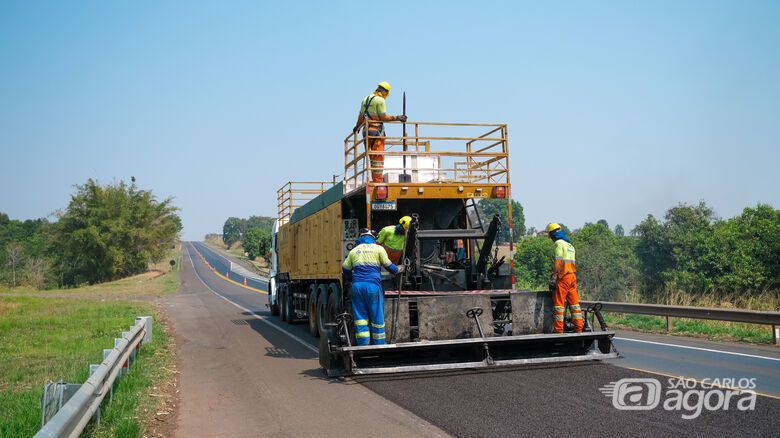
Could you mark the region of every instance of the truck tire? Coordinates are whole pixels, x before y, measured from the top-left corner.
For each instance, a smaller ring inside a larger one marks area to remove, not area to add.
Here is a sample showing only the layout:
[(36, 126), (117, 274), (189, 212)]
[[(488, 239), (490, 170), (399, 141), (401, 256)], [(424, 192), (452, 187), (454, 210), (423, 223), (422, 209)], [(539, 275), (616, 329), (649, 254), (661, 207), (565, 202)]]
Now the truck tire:
[(326, 308), (326, 314), (329, 322), (335, 322), (335, 318), (338, 314), (342, 313), (341, 308), (341, 302), (340, 295), (338, 289), (336, 291), (332, 290), (328, 297), (328, 300)]
[(292, 324), (295, 317), (294, 309), (292, 309), (293, 305), (292, 298), (292, 288), (288, 287), (284, 290), (286, 291), (284, 299), (285, 322)]
[(327, 305), (328, 294), (328, 286), (324, 284), (320, 284), (318, 288), (317, 313), (317, 328), (318, 334), (326, 329), (324, 323), (330, 322), (327, 317), (326, 309)]
[(287, 317), (286, 304), (285, 306), (286, 301), (286, 297), (287, 285), (283, 284), (279, 286), (277, 297), (277, 300), (279, 304), (280, 310), (280, 319), (285, 322)]
[(270, 312), (272, 316), (279, 316), (280, 314), (279, 297), (279, 286), (277, 282), (276, 286), (276, 300), (275, 304), (271, 304), (271, 298), (270, 291), (271, 293), (270, 282), (269, 284), (269, 294), (268, 296)]
[(325, 312), (326, 317), (325, 318), (327, 322), (335, 322), (336, 315), (342, 313), (341, 304), (341, 289), (338, 283), (329, 283), (328, 288), (329, 292)]
[(309, 286), (308, 323), (309, 334), (315, 337), (319, 336), (319, 329), (318, 331), (319, 324), (317, 308), (319, 292), (319, 290), (315, 284)]

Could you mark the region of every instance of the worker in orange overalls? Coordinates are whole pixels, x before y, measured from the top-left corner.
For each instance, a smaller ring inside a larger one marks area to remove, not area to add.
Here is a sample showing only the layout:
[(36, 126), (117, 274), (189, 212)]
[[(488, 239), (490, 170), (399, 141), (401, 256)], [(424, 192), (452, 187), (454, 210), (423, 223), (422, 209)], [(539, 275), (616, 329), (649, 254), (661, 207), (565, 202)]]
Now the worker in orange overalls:
[[(388, 97), (390, 89), (388, 82), (383, 81), (378, 84), (377, 88), (373, 93), (362, 100), (359, 114), (356, 125), (353, 129), (354, 134), (368, 119), (368, 135), (374, 137), (380, 137), (369, 139), (367, 146), (369, 153), (370, 164), (371, 168), (371, 178), (373, 182), (383, 182), (384, 154), (372, 154), (369, 152), (380, 152), (384, 151), (385, 141), (384, 137), (385, 133), (382, 121), (398, 121), (405, 122), (407, 119), (405, 115), (393, 116), (386, 114), (386, 108), (385, 99)], [(362, 135), (365, 139), (366, 133), (364, 128)]]
[(554, 333), (563, 333), (564, 325), (565, 302), (568, 302), (570, 309), (575, 332), (581, 333), (583, 329), (582, 313), (578, 297), (576, 281), (575, 249), (559, 224), (552, 223), (547, 226), (548, 236), (554, 241), (555, 247), (554, 256), (555, 256), (553, 273), (550, 279), (550, 288), (552, 295), (554, 326)]

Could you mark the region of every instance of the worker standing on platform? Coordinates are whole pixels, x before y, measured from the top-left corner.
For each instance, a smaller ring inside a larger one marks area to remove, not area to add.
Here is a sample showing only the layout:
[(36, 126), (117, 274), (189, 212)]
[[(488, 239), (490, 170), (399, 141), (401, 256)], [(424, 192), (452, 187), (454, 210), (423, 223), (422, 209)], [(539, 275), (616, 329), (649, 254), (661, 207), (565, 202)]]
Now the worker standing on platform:
[(547, 226), (548, 235), (555, 243), (554, 257), (554, 267), (550, 282), (550, 288), (552, 295), (554, 326), (554, 333), (563, 333), (564, 325), (565, 302), (568, 302), (572, 317), (572, 322), (577, 333), (581, 333), (583, 328), (582, 314), (577, 292), (576, 279), (575, 249), (559, 224), (553, 222)]
[(372, 340), (375, 345), (385, 344), (384, 299), (380, 271), (382, 266), (393, 274), (399, 273), (399, 268), (389, 260), (387, 254), (383, 248), (374, 244), (375, 240), (372, 231), (368, 229), (362, 229), (354, 247), (349, 253), (343, 264), (343, 269), (347, 274), (352, 272), (352, 280), (351, 297), (357, 345), (368, 345)]
[[(373, 182), (383, 182), (384, 154), (373, 154), (370, 152), (383, 152), (385, 144), (385, 134), (383, 121), (398, 121), (405, 122), (407, 119), (405, 115), (393, 116), (386, 114), (386, 107), (385, 100), (388, 96), (390, 91), (390, 85), (384, 81), (378, 84), (377, 88), (373, 93), (362, 100), (359, 114), (356, 125), (353, 129), (354, 134), (368, 119), (368, 136), (377, 137), (368, 140), (367, 148), (369, 152), (370, 165), (372, 169), (371, 176)], [(364, 128), (363, 137), (366, 138), (366, 132)]]
[(381, 229), (376, 243), (384, 247), (390, 260), (397, 265), (398, 265), (403, 254), (405, 235), (411, 221), (411, 216), (405, 216), (400, 219), (399, 224), (387, 226)]

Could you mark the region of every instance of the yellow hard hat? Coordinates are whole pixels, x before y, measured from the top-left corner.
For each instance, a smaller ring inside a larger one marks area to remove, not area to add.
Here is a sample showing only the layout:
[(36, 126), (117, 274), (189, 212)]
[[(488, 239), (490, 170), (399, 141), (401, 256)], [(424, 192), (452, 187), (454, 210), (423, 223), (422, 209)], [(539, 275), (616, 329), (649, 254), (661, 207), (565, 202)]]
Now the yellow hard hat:
[(550, 223), (547, 227), (547, 232), (550, 233), (556, 230), (560, 230), (561, 228), (561, 226), (557, 223)]
[(383, 81), (378, 84), (378, 87), (380, 87), (384, 89), (389, 93), (390, 89), (390, 85), (388, 82), (384, 81)]
[(405, 230), (408, 230), (410, 222), (411, 222), (411, 217), (409, 216), (404, 216), (399, 220), (399, 224), (403, 226)]

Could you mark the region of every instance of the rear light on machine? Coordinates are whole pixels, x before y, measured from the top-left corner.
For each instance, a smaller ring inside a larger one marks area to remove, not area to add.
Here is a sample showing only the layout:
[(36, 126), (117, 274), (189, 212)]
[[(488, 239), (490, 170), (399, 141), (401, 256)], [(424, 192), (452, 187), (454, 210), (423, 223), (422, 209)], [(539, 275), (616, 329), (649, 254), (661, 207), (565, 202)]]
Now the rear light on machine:
[(377, 186), (376, 189), (375, 195), (376, 199), (381, 200), (387, 199), (388, 193), (388, 191), (387, 186)]
[(505, 198), (506, 196), (506, 187), (502, 186), (496, 186), (494, 189), (494, 197), (497, 198)]

